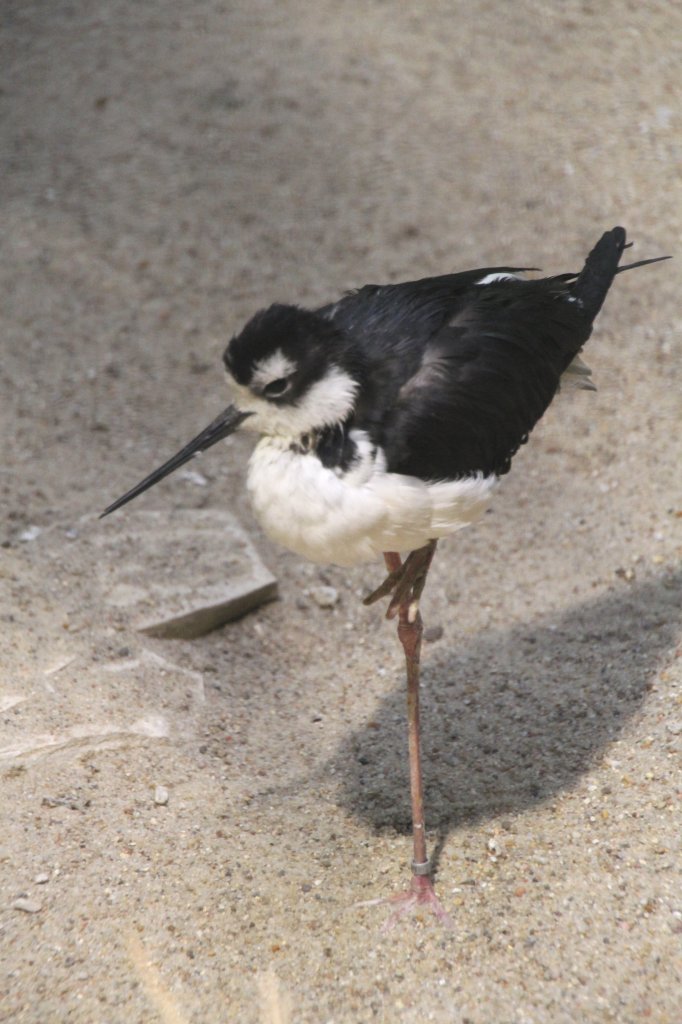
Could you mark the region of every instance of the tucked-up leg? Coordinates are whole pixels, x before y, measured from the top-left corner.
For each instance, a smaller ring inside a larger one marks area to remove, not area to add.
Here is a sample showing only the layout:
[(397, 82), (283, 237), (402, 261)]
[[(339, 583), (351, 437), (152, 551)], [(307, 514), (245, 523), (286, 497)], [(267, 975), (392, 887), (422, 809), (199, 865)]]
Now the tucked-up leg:
[(398, 554), (394, 552), (385, 553), (384, 557), (389, 574), (380, 586), (363, 600), (364, 605), (370, 605), (392, 593), (392, 598), (387, 609), (386, 618), (393, 619), (409, 596), (410, 613), (412, 620), (416, 616), (420, 598), (424, 588), (429, 569), (435, 553), (437, 541), (432, 539), (425, 545), (410, 553), (403, 564)]

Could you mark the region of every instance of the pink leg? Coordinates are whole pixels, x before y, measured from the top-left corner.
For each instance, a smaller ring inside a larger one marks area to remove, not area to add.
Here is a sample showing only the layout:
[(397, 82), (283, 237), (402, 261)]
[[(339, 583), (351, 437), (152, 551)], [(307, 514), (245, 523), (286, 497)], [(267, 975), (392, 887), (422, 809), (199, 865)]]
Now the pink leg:
[[(398, 635), (405, 653), (407, 678), (408, 737), (413, 837), (412, 881), (406, 892), (388, 898), (368, 901), (369, 905), (384, 902), (398, 903), (397, 907), (386, 923), (385, 929), (391, 928), (401, 917), (421, 906), (426, 906), (445, 924), (452, 928), (452, 922), (436, 896), (431, 877), (431, 869), (427, 854), (423, 802), (423, 784), (421, 760), (420, 730), (419, 681), (420, 655), (423, 626), (418, 603), (435, 549), (435, 541), (430, 546), (413, 554), (424, 553), (422, 558), (413, 559), (416, 570), (411, 585), (406, 587), (399, 581), (401, 591), (398, 606)], [(390, 552), (384, 554), (390, 580), (398, 578), (402, 564), (398, 553)]]

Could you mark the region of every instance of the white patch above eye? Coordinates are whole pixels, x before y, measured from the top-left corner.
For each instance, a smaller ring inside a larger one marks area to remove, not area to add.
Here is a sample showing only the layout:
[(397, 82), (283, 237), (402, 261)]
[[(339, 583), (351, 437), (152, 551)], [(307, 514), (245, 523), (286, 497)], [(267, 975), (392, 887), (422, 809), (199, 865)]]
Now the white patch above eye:
[(485, 276), (476, 282), (476, 285), (487, 285), (506, 280), (523, 280), (517, 275), (506, 273), (492, 273)]
[(276, 380), (287, 378), (296, 370), (296, 364), (283, 353), (281, 349), (277, 349), (275, 352), (259, 361), (255, 365), (250, 384), (252, 388), (259, 390)]

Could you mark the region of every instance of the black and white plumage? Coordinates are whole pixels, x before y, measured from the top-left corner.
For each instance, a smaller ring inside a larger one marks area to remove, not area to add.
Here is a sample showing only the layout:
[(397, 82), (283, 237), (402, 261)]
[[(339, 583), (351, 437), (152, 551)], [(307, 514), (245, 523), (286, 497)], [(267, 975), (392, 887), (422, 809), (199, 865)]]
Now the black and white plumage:
[[(602, 235), (580, 272), (533, 280), (521, 278), (522, 268), (491, 267), (393, 285), (369, 285), (315, 311), (276, 304), (256, 314), (228, 345), (223, 358), (235, 401), (193, 441), (106, 510), (105, 515), (143, 492), (192, 457), (240, 427), (261, 435), (249, 462), (247, 483), (258, 518), (271, 538), (312, 561), (353, 565), (384, 556), (390, 577), (368, 600), (393, 594), (388, 614), (399, 614), (399, 634), (407, 656), (411, 783), (414, 836), (413, 882), (407, 902), (424, 902), (444, 916), (433, 892), (425, 846), (419, 744), (418, 673), (421, 627), (418, 604), (437, 540), (473, 522), (487, 507), (496, 484), (567, 376), (589, 387), (589, 372), (578, 357), (616, 274), (626, 242), (625, 230), (618, 226)], [(397, 552), (413, 552), (403, 565)], [(656, 262), (644, 259), (630, 268)]]
[(589, 372), (577, 359), (618, 268), (625, 241), (625, 230), (617, 227), (603, 236), (579, 273), (528, 281), (518, 277), (520, 268), (493, 267), (388, 286), (368, 285), (314, 312), (287, 305), (274, 305), (256, 314), (226, 348), (224, 359), (235, 401), (216, 421), (176, 456), (107, 509), (112, 511), (239, 426), (262, 435), (250, 461), (247, 483), (257, 515), (270, 537), (312, 561), (352, 565), (375, 559), (383, 552), (412, 550), (469, 524), (486, 508), (498, 478), (509, 470), (511, 459), (555, 396), (564, 374)]

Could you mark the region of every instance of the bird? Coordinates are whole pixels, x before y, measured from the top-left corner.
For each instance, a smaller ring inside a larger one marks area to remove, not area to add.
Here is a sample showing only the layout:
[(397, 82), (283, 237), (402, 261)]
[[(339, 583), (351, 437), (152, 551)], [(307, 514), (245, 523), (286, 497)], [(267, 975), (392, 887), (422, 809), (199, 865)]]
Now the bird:
[(421, 906), (431, 911), (447, 926), (452, 921), (436, 895), (426, 841), (419, 708), (420, 651), (423, 632), (420, 601), (439, 540), (478, 520), (489, 506), (498, 483), (561, 387), (571, 381), (584, 388), (595, 390), (580, 354), (617, 273), (669, 258), (658, 257), (620, 266), (621, 256), (629, 244), (622, 226), (603, 233), (579, 271), (541, 278), (525, 276), (538, 268), (495, 266), (392, 284), (368, 284), (314, 310), (278, 302), (257, 312), (227, 344), (223, 358), (233, 401), (187, 445), (104, 510), (103, 517), (120, 508), (194, 457), (240, 429), (259, 435), (249, 462), (246, 484), (256, 516), (270, 538), (310, 561), (349, 567), (384, 559), (387, 576), (363, 601), (368, 605), (387, 598), (386, 618), (395, 619), (405, 658), (412, 831), (411, 881), (404, 892), (369, 903), (393, 902), (391, 922)]

